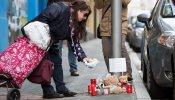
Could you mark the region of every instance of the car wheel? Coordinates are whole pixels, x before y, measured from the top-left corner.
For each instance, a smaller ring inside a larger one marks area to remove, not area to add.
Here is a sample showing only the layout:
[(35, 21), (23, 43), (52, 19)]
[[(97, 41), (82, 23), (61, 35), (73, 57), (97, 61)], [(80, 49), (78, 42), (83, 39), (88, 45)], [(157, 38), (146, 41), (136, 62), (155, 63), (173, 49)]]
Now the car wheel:
[(144, 50), (145, 52), (144, 48), (145, 44), (144, 38), (144, 34), (142, 37), (141, 46), (141, 69), (143, 73), (143, 82), (146, 83), (147, 81), (147, 71), (146, 64), (144, 58)]
[(147, 71), (144, 59), (143, 58), (142, 56), (141, 61), (141, 69), (143, 73), (143, 82), (146, 83), (147, 81)]
[(148, 67), (147, 72), (147, 88), (150, 95), (152, 99), (159, 99), (164, 97), (164, 94), (163, 89), (160, 88), (157, 84), (154, 79), (152, 70), (151, 69), (151, 65), (149, 61), (148, 62), (147, 67), (148, 65), (147, 69)]
[(141, 52), (141, 49), (138, 47), (133, 46), (133, 50), (136, 52)]

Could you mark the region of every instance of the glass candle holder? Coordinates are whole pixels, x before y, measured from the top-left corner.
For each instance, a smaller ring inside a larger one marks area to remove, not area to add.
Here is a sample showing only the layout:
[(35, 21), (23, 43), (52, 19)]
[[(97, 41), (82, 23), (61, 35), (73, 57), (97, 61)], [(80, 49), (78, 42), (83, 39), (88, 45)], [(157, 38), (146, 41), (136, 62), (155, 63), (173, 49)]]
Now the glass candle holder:
[(127, 93), (132, 93), (132, 85), (130, 84), (128, 84), (127, 89)]

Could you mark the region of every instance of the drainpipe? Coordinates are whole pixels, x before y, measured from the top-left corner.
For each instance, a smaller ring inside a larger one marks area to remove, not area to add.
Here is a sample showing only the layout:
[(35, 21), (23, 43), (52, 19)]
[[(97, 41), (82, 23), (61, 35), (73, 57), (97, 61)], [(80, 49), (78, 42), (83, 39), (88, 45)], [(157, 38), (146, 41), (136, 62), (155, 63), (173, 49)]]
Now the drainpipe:
[(113, 46), (112, 44), (113, 50), (113, 58), (121, 58), (121, 9), (122, 11), (121, 7), (122, 9), (121, 3), (122, 5), (121, 0), (112, 0), (112, 40)]

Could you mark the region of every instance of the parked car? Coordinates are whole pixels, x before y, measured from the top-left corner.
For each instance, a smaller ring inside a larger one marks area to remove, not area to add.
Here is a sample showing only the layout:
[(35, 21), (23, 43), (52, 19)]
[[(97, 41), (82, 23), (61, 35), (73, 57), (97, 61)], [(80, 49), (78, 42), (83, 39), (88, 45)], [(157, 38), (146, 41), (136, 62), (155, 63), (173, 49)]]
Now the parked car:
[(144, 29), (144, 33), (142, 38), (141, 55), (141, 68), (143, 72), (143, 81), (146, 82), (148, 91), (150, 95), (153, 99), (158, 98), (162, 98), (164, 95), (166, 90), (172, 90), (173, 86), (173, 74), (172, 70), (174, 66), (173, 64), (175, 64), (173, 56), (173, 46), (175, 38), (175, 5), (173, 4), (173, 0), (157, 0), (157, 2), (155, 5), (150, 17), (149, 17), (145, 14), (141, 14), (137, 17), (138, 21), (145, 23), (146, 27)]
[(141, 42), (143, 30), (144, 30), (144, 23), (142, 23), (137, 20), (137, 16), (132, 16), (130, 17), (129, 18), (129, 25), (128, 29), (127, 40), (130, 46), (136, 51), (140, 51)]

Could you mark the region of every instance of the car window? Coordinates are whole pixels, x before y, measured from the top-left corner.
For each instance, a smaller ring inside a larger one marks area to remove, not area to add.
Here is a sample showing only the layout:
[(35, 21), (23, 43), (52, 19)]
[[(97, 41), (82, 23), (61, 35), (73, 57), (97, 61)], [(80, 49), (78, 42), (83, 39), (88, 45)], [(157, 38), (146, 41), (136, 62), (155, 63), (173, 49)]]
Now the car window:
[(159, 7), (161, 0), (157, 0), (157, 1), (151, 13), (151, 16), (149, 22), (150, 27), (154, 27), (154, 24), (152, 24), (154, 20), (155, 18), (156, 20), (156, 15), (158, 11), (158, 9), (161, 7)]
[(149, 19), (153, 19), (153, 18), (155, 15), (157, 11), (157, 10), (160, 0), (157, 0), (157, 1), (151, 13), (151, 18)]
[(164, 1), (161, 12), (161, 16), (164, 18), (170, 18), (175, 17), (175, 6), (173, 2), (173, 0), (164, 0)]

